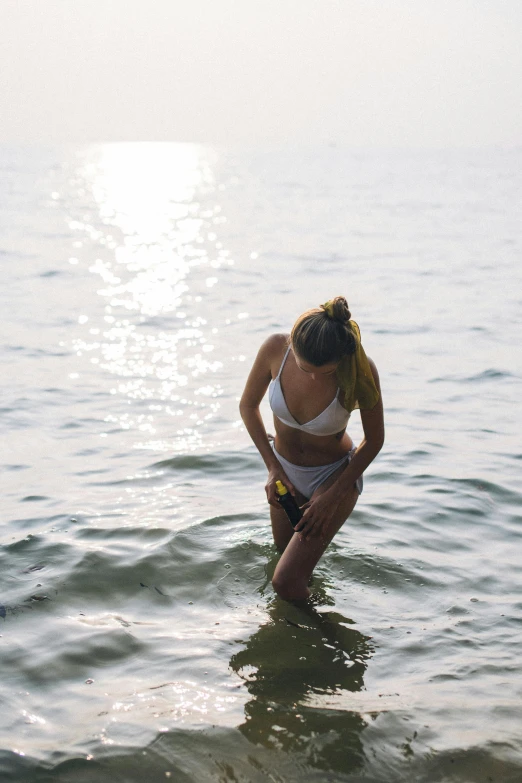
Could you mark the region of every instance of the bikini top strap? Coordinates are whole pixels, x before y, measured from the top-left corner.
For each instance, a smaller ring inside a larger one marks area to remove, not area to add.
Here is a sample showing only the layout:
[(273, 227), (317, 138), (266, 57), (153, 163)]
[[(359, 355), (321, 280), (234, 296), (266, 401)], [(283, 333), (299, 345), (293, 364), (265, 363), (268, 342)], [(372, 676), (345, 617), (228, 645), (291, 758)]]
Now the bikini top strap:
[(290, 350), (291, 346), (289, 345), (283, 359), (277, 376), (276, 375), (276, 379), (279, 379), (280, 376)]

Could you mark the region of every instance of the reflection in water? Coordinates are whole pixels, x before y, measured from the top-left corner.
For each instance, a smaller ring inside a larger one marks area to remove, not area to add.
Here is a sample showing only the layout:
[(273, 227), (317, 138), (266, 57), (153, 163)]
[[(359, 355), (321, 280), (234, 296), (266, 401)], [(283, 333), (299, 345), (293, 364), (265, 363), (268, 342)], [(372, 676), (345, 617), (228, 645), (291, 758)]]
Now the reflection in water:
[(342, 693), (360, 691), (365, 687), (363, 679), (368, 659), (373, 651), (368, 638), (350, 626), (352, 621), (333, 611), (319, 612), (309, 603), (299, 607), (275, 598), (268, 607), (270, 621), (259, 628), (246, 643), (246, 647), (231, 658), (230, 667), (243, 679), (252, 698), (245, 706), (245, 722), (238, 728), (253, 743), (288, 752), (300, 752), (312, 767), (349, 773), (363, 764), (363, 753), (360, 735), (367, 724), (360, 713), (336, 706), (336, 697)]

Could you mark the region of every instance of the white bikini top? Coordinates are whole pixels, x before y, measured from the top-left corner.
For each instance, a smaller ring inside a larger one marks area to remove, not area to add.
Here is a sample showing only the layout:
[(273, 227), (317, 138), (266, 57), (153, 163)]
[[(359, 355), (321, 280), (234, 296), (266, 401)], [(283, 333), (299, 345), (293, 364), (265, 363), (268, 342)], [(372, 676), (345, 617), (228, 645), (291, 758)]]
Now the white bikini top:
[(289, 426), (314, 435), (323, 436), (336, 434), (346, 429), (350, 414), (341, 404), (338, 399), (340, 389), (338, 388), (335, 398), (317, 417), (304, 424), (299, 424), (290, 413), (286, 403), (281, 385), (280, 376), (291, 347), (288, 347), (276, 378), (271, 381), (269, 387), (269, 404), (274, 414), (284, 423)]

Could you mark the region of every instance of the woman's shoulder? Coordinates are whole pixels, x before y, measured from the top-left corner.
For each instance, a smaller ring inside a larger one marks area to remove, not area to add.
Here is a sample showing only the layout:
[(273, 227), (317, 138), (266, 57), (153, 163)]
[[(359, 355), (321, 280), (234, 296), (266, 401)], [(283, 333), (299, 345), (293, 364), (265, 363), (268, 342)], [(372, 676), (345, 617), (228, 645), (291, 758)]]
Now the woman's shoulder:
[(289, 344), (289, 334), (277, 333), (271, 335), (264, 341), (259, 350), (257, 358), (270, 367), (272, 375), (276, 374)]
[(262, 344), (260, 350), (268, 356), (270, 357), (277, 358), (282, 352), (287, 350), (289, 343), (289, 334), (277, 333), (269, 336)]
[(375, 362), (368, 355), (367, 357), (368, 363), (370, 367), (375, 383), (378, 384), (379, 382), (379, 375)]

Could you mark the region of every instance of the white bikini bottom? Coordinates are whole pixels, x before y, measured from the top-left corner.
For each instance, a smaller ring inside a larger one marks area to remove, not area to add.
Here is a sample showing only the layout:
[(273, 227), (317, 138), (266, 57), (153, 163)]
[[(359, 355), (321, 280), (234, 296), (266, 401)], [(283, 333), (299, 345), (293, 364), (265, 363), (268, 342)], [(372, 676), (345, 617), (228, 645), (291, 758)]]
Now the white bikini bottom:
[[(279, 454), (275, 447), (274, 442), (271, 441), (272, 448), (277, 458), (289, 479), (300, 493), (307, 498), (310, 499), (314, 491), (340, 467), (345, 464), (349, 463), (356, 451), (355, 445), (351, 451), (339, 460), (325, 465), (308, 467), (296, 465), (290, 462)], [(363, 489), (363, 478), (362, 475), (356, 480), (355, 485), (360, 495)]]

